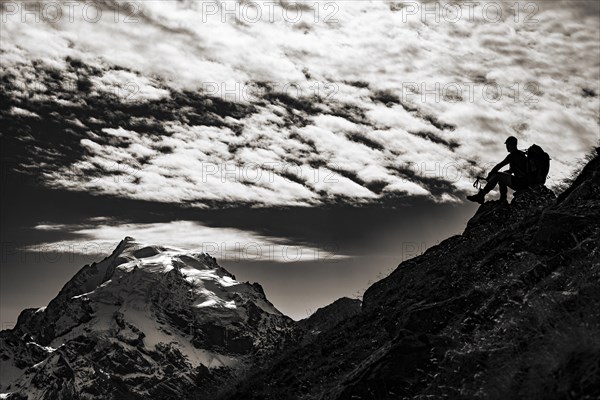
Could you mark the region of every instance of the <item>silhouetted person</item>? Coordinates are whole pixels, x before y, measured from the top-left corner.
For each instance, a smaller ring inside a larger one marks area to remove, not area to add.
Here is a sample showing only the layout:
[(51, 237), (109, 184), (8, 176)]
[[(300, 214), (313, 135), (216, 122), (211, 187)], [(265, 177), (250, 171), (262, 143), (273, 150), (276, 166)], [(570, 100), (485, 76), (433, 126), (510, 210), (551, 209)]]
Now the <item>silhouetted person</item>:
[[(510, 153), (506, 158), (491, 170), (487, 178), (488, 182), (484, 188), (480, 190), (478, 194), (466, 197), (468, 200), (482, 204), (484, 203), (485, 195), (495, 188), (498, 184), (500, 192), (500, 201), (507, 201), (507, 188), (509, 187), (514, 190), (520, 190), (528, 187), (527, 170), (527, 157), (525, 153), (517, 148), (518, 139), (512, 136), (505, 141), (507, 151)], [(506, 165), (510, 165), (510, 169), (505, 172), (498, 171)]]

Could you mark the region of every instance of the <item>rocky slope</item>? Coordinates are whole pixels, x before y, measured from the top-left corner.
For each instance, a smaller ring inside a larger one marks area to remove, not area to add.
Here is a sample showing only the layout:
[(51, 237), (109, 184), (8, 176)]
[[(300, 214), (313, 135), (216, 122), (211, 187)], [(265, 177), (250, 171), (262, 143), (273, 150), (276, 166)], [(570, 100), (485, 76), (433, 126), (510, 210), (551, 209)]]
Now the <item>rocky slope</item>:
[(402, 263), (391, 275), (371, 286), (364, 295), (362, 311), (316, 337), (313, 341), (297, 346), (271, 366), (251, 376), (222, 398), (230, 400), (302, 399), (329, 400), (371, 399), (600, 399), (600, 157), (590, 161), (570, 188), (557, 198), (544, 187), (536, 187), (516, 194), (511, 204), (488, 202), (481, 206), (462, 234), (450, 238), (417, 257)]
[(10, 393), (9, 399), (149, 399), (201, 399), (213, 394), (223, 385), (252, 366), (259, 365), (287, 344), (299, 341), (300, 333), (294, 321), (280, 313), (266, 298), (260, 285), (238, 282), (210, 256), (168, 247), (148, 246), (126, 237), (111, 255), (102, 261), (84, 267), (66, 284), (56, 298), (43, 308), (26, 310), (21, 314), (14, 330), (0, 332), (2, 392)]

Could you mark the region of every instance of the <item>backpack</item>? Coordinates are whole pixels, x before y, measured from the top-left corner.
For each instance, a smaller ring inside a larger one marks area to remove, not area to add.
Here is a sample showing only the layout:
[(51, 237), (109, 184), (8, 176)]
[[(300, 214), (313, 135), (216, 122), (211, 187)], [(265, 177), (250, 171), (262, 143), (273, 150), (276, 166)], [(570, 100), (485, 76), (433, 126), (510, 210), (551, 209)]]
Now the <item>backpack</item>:
[(550, 157), (539, 145), (533, 144), (527, 151), (527, 177), (530, 184), (544, 184), (548, 176), (550, 165)]

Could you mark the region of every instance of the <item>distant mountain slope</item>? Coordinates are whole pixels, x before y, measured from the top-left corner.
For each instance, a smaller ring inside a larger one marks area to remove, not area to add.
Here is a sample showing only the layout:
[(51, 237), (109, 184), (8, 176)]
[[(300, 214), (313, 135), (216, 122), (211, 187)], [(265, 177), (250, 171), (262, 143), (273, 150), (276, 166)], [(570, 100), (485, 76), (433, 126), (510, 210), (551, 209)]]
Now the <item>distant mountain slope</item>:
[(13, 394), (8, 398), (49, 399), (194, 399), (213, 394), (219, 386), (250, 366), (261, 363), (286, 345), (299, 339), (299, 331), (294, 321), (280, 313), (266, 298), (260, 285), (239, 282), (206, 254), (189, 252), (175, 248), (144, 245), (126, 237), (113, 253), (101, 262), (85, 266), (66, 284), (58, 295), (45, 308), (26, 310), (21, 314), (14, 330), (0, 332), (0, 344), (2, 368), (1, 391)]
[(355, 315), (359, 313), (361, 309), (361, 301), (357, 299), (352, 299), (345, 297), (343, 297), (324, 307), (320, 308), (307, 318), (298, 321), (298, 325), (312, 334), (318, 334), (332, 328), (343, 320)]
[(570, 189), (558, 198), (542, 186), (518, 193), (510, 206), (490, 201), (480, 207), (463, 234), (449, 238), (420, 256), (404, 262), (388, 277), (372, 285), (364, 295), (362, 312), (341, 322), (335, 328), (319, 335), (311, 342), (292, 350), (273, 365), (249, 377), (224, 398), (231, 400), (307, 399), (332, 400), (371, 399), (540, 399), (600, 399), (600, 157), (595, 157), (583, 170)]

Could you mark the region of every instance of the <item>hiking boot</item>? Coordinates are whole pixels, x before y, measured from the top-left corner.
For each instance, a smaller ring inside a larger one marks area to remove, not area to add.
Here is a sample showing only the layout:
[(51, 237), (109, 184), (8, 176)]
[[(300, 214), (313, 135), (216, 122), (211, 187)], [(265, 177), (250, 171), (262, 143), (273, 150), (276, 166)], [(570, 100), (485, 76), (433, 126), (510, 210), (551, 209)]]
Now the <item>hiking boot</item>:
[(480, 191), (478, 194), (465, 197), (469, 200), (476, 203), (483, 204), (485, 201), (485, 195)]

